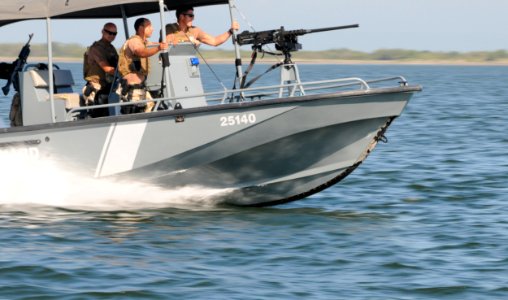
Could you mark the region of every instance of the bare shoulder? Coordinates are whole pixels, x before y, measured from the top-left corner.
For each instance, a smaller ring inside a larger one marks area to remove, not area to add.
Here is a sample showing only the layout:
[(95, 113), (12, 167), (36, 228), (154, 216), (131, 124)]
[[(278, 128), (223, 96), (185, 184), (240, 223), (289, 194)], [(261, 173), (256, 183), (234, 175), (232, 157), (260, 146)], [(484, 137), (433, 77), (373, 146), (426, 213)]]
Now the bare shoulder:
[(172, 34), (177, 32), (178, 30), (179, 32), (179, 28), (177, 23), (170, 23), (165, 26), (166, 34)]
[(191, 33), (196, 37), (198, 37), (202, 35), (202, 34), (206, 34), (201, 28), (196, 26), (192, 26), (190, 29)]

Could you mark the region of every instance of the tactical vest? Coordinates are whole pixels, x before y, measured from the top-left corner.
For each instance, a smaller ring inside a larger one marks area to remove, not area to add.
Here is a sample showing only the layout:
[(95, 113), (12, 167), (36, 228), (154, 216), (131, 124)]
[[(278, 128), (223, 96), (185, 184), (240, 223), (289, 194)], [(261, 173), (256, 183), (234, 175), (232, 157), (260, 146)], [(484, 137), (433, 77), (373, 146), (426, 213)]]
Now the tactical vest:
[(197, 39), (198, 29), (194, 26), (190, 28), (187, 32), (180, 31), (177, 23), (172, 23), (174, 24), (167, 24), (166, 27), (166, 34), (173, 34), (173, 40), (167, 42), (172, 42), (176, 41), (177, 43), (188, 42), (190, 41), (189, 38), (193, 38), (194, 39), (193, 44)]
[(128, 39), (120, 50), (118, 70), (122, 77), (126, 76), (127, 74), (134, 73), (138, 73), (147, 76), (149, 72), (149, 58), (144, 58), (138, 57), (134, 53), (132, 58), (126, 55), (126, 51), (128, 44), (131, 39), (141, 39), (146, 48), (146, 43), (139, 35), (134, 35)]
[(93, 43), (86, 51), (84, 55), (83, 71), (84, 79), (87, 81), (99, 83), (102, 85), (108, 84), (108, 75), (104, 71), (96, 62), (90, 63), (88, 59), (89, 57), (89, 51), (94, 47), (98, 48), (100, 52), (104, 54), (106, 60), (110, 66), (116, 67), (118, 63), (118, 55), (116, 49), (112, 45), (100, 40)]

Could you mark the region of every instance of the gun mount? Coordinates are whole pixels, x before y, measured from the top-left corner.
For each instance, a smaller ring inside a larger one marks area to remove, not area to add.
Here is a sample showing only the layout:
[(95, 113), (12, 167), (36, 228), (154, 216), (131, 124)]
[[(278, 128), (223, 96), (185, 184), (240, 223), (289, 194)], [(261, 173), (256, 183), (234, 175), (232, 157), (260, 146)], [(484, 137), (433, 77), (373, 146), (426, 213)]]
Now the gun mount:
[(286, 31), (283, 26), (279, 29), (255, 32), (244, 31), (236, 36), (236, 39), (239, 45), (252, 45), (253, 50), (261, 50), (262, 46), (269, 44), (275, 44), (275, 48), (283, 53), (285, 57), (285, 63), (291, 63), (291, 53), (302, 49), (302, 45), (298, 41), (298, 36), (313, 33), (336, 30), (339, 30), (359, 27), (358, 23), (351, 25), (331, 27), (313, 29), (306, 29), (292, 30)]

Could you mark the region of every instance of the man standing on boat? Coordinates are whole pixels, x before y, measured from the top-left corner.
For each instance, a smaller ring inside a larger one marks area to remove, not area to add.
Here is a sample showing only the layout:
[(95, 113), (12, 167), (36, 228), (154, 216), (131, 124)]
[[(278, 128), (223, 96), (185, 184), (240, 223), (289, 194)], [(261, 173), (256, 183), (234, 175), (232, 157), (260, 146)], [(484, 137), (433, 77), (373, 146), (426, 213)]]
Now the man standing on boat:
[(233, 34), (233, 30), (239, 30), (239, 26), (238, 22), (234, 21), (229, 30), (215, 37), (208, 34), (199, 28), (192, 25), (195, 16), (193, 7), (181, 7), (176, 10), (177, 23), (170, 24), (166, 25), (166, 38), (169, 43), (175, 45), (182, 42), (191, 42), (197, 46), (202, 43), (212, 46), (219, 46), (228, 40)]
[[(85, 53), (83, 68), (84, 78), (87, 83), (83, 89), (83, 94), (86, 106), (90, 106), (96, 104), (108, 104), (107, 100), (114, 80), (115, 71), (118, 63), (118, 54), (112, 43), (116, 37), (117, 33), (117, 28), (115, 24), (111, 23), (106, 23), (102, 30), (102, 38), (91, 45)], [(90, 111), (91, 117), (108, 116), (108, 110), (106, 107), (101, 109), (95, 109)]]
[[(146, 77), (149, 72), (149, 57), (154, 55), (162, 50), (167, 49), (167, 43), (163, 42), (159, 43), (153, 43), (148, 41), (154, 31), (150, 20), (144, 18), (140, 18), (136, 20), (134, 25), (136, 33), (125, 42), (120, 51), (119, 62), (119, 72), (122, 77), (121, 92), (121, 96), (123, 101), (133, 102), (143, 100), (148, 100), (152, 99), (149, 93), (146, 89), (145, 84)], [(151, 101), (147, 104), (122, 106), (122, 113), (124, 114), (151, 111), (154, 105)]]

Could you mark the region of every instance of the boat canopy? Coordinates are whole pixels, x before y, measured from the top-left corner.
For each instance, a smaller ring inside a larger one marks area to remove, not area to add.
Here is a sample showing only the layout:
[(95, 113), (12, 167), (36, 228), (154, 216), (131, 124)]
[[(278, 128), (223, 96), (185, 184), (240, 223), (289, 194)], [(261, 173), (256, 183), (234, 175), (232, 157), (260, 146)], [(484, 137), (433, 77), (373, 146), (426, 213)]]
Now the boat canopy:
[[(56, 0), (2, 0), (0, 15), (0, 27), (12, 23), (23, 20), (52, 18), (61, 19), (116, 18), (122, 18), (122, 13), (121, 8), (123, 8), (127, 17), (135, 16), (158, 12), (160, 8), (158, 0)], [(229, 3), (229, 0), (163, 0), (164, 4), (169, 10), (173, 10), (180, 6), (193, 6), (195, 7)]]

